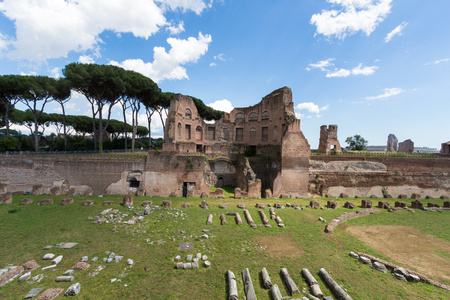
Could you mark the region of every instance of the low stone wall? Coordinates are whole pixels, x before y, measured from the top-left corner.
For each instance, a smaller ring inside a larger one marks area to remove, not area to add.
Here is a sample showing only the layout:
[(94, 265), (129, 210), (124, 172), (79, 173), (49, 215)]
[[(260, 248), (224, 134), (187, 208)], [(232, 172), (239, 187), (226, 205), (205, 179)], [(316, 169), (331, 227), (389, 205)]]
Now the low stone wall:
[(336, 226), (341, 223), (354, 218), (365, 216), (376, 213), (380, 213), (384, 211), (380, 210), (374, 209), (363, 209), (358, 211), (344, 214), (333, 220), (328, 223), (325, 229), (325, 233), (333, 234), (333, 231)]

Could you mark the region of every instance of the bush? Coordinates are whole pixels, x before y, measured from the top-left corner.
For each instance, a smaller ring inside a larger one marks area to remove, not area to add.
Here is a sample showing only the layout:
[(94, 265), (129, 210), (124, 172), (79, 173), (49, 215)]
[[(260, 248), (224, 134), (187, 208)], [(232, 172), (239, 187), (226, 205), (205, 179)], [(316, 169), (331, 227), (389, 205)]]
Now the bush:
[(16, 137), (8, 136), (3, 138), (0, 141), (0, 152), (11, 151), (19, 151), (20, 149), (20, 144), (19, 140)]

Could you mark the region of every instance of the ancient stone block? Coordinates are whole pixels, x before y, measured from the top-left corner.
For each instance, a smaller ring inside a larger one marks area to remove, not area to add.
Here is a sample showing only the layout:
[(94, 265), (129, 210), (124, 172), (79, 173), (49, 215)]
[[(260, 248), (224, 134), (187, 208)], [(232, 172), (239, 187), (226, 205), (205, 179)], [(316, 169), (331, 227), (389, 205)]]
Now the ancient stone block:
[(56, 187), (52, 187), (50, 190), (50, 195), (60, 195), (61, 193), (61, 188), (58, 186), (54, 186)]
[(44, 189), (42, 184), (35, 184), (37, 185), (33, 185), (32, 190), (32, 194), (35, 195), (39, 195), (43, 193), (43, 189)]
[(239, 203), (237, 206), (237, 208), (244, 209), (245, 209), (245, 204), (243, 203)]
[(54, 299), (60, 295), (63, 291), (63, 289), (61, 288), (51, 288), (46, 290), (35, 300), (50, 300)]
[(75, 264), (72, 268), (74, 270), (85, 270), (89, 268), (90, 266), (91, 265), (85, 262), (79, 262)]
[(408, 198), (407, 195), (403, 194), (400, 194), (398, 197), (398, 199), (407, 199)]
[[(434, 197), (427, 195), (426, 194), (425, 199), (436, 199)], [(420, 198), (419, 197), (419, 199), (420, 199)]]
[(42, 200), (41, 200), (39, 204), (42, 205), (54, 204), (52, 203), (54, 202), (53, 199), (44, 199)]
[(28, 261), (22, 265), (26, 271), (31, 271), (36, 269), (40, 266), (38, 264), (35, 260), (31, 260), (29, 261)]
[(149, 206), (153, 204), (153, 201), (151, 200), (146, 200), (145, 202), (144, 200), (142, 206)]
[(82, 202), (82, 205), (85, 206), (93, 205), (94, 201), (92, 200), (86, 200)]
[(342, 193), (341, 192), (340, 197), (344, 199), (347, 198), (348, 198), (348, 194), (344, 193)]
[(200, 206), (200, 207), (204, 209), (208, 209), (209, 207), (209, 202), (205, 200), (202, 200)]
[(361, 202), (361, 207), (364, 208), (372, 208), (372, 201), (367, 199), (363, 199)]
[(133, 206), (134, 202), (134, 198), (133, 195), (124, 195), (123, 197), (123, 201), (122, 205), (125, 206)]
[(411, 206), (412, 208), (423, 209), (423, 203), (419, 200), (414, 200), (411, 202)]
[(190, 207), (190, 203), (183, 203), (182, 206), (182, 208), (189, 208)]
[(433, 207), (440, 208), (440, 206), (438, 204), (429, 202), (427, 205), (427, 207)]
[(370, 198), (374, 199), (377, 198), (379, 198), (375, 195), (371, 195)]
[(113, 201), (105, 201), (101, 204), (104, 206), (108, 206), (113, 204)]
[(162, 207), (169, 208), (167, 207), (171, 207), (172, 204), (170, 200), (163, 200), (162, 205)]
[(283, 206), (281, 203), (274, 203), (273, 207), (276, 208), (280, 209), (284, 207)]
[(388, 202), (384, 201), (379, 201), (378, 203), (378, 207), (384, 209), (388, 209), (389, 207), (390, 206)]
[(350, 209), (354, 209), (355, 207), (355, 205), (351, 202), (347, 201), (344, 205), (344, 207)]
[(447, 195), (444, 195), (440, 196), (440, 199), (447, 199), (450, 197)]
[(313, 200), (311, 200), (310, 203), (311, 208), (319, 209), (320, 206), (318, 202)]
[(0, 194), (0, 203), (7, 204), (13, 203), (12, 202), (12, 194), (10, 193), (6, 193), (4, 194)]
[(227, 209), (227, 205), (225, 204), (220, 204), (219, 207), (221, 209)]
[(265, 207), (266, 206), (262, 203), (258, 203), (254, 206), (257, 208), (264, 209)]
[(61, 200), (61, 205), (65, 206), (66, 205), (72, 204), (74, 201), (74, 199), (72, 198), (65, 198)]
[(336, 201), (327, 201), (327, 208), (335, 209), (337, 208), (337, 204)]
[(202, 192), (201, 197), (202, 198), (209, 198), (210, 196), (209, 197), (209, 193), (205, 192)]
[(234, 193), (234, 198), (237, 199), (241, 199), (242, 197), (242, 190), (239, 188), (235, 188)]
[(400, 201), (396, 201), (395, 203), (395, 207), (407, 208), (405, 207), (407, 207), (406, 202)]
[(450, 208), (450, 201), (446, 201), (443, 203), (443, 207), (446, 208)]
[(271, 190), (270, 189), (266, 189), (265, 192), (265, 197), (266, 199), (273, 198), (273, 195)]
[(20, 205), (27, 205), (33, 203), (33, 199), (29, 198), (24, 198), (23, 200), (22, 198), (19, 202)]
[(421, 199), (421, 195), (417, 193), (413, 193), (411, 197), (413, 199)]

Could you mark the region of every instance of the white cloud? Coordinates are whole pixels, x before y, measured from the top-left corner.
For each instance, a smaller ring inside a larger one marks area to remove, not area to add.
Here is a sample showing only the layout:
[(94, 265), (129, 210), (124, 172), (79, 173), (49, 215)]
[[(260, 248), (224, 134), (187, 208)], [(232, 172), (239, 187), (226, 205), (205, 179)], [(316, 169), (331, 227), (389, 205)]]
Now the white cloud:
[(224, 111), (225, 112), (230, 113), (234, 108), (232, 104), (229, 100), (225, 99), (221, 100), (218, 100), (212, 103), (206, 105), (216, 110)]
[(149, 62), (145, 63), (142, 59), (129, 59), (120, 63), (116, 61), (110, 61), (110, 64), (122, 67), (128, 70), (133, 70), (142, 74), (150, 78), (157, 83), (165, 79), (189, 79), (186, 70), (183, 66), (188, 63), (196, 63), (200, 57), (206, 53), (212, 40), (211, 35), (199, 33), (198, 38), (190, 37), (186, 40), (173, 38), (168, 38), (167, 41), (171, 46), (171, 50), (167, 53), (165, 48), (161, 47), (155, 47), (154, 49), (153, 62)]
[(334, 66), (334, 63), (331, 62), (335, 60), (335, 58), (329, 58), (329, 59), (317, 62), (318, 63), (309, 64), (306, 70), (309, 71), (313, 69), (319, 68), (322, 71), (328, 71), (328, 67)]
[(401, 36), (402, 35), (402, 31), (406, 28), (407, 24), (407, 22), (404, 22), (398, 26), (393, 30), (389, 33), (387, 35), (385, 38), (385, 42), (387, 43), (391, 41), (393, 37), (397, 36)]
[(310, 20), (310, 23), (316, 26), (316, 34), (321, 34), (327, 37), (335, 37), (343, 40), (347, 35), (351, 35), (361, 31), (368, 35), (369, 35), (375, 30), (379, 23), (383, 21), (388, 14), (390, 13), (392, 0), (326, 0), (333, 5), (339, 5), (343, 8), (339, 10), (324, 10), (320, 13), (313, 15)]
[(151, 0), (118, 0), (114, 1), (104, 0), (89, 1), (85, 0), (4, 0), (0, 5), (0, 11), (9, 19), (13, 21), (16, 29), (16, 40), (11, 41), (12, 50), (7, 54), (10, 59), (26, 59), (32, 61), (40, 61), (51, 58), (66, 57), (70, 51), (82, 51), (93, 50), (101, 41), (99, 36), (103, 31), (108, 30), (118, 33), (128, 32), (139, 38), (147, 38), (159, 31), (160, 27), (168, 25), (161, 9)]
[(214, 62), (211, 62), (210, 65), (210, 67), (214, 67), (218, 65)]
[(93, 56), (86, 55), (83, 55), (79, 56), (78, 62), (85, 64), (94, 64), (95, 62), (93, 58), (91, 57)]
[(406, 91), (400, 88), (386, 88), (383, 94), (381, 94), (377, 96), (366, 97), (367, 100), (382, 100), (399, 94), (404, 92)]
[(0, 51), (6, 50), (8, 47), (8, 46), (10, 43), (8, 36), (4, 35), (0, 32)]
[(366, 67), (362, 67), (362, 63), (361, 62), (358, 66), (353, 69), (352, 70), (352, 74), (355, 75), (370, 75), (374, 74), (376, 69), (378, 69), (378, 67), (376, 66)]
[(425, 65), (439, 64), (441, 63), (450, 61), (450, 59), (448, 58), (443, 58), (445, 59), (441, 59), (431, 62), (423, 64)]
[(184, 24), (184, 23), (182, 20), (178, 25), (178, 26), (171, 25), (166, 28), (166, 30), (170, 32), (171, 35), (176, 35), (180, 33), (185, 31)]
[(315, 104), (312, 102), (303, 102), (305, 103), (301, 103), (296, 106), (295, 109), (300, 110), (306, 110), (311, 113), (314, 113), (319, 114), (321, 110), (322, 111), (328, 110), (329, 106), (327, 105), (321, 108), (316, 104)]
[(214, 67), (218, 65), (217, 64), (216, 62), (220, 61), (225, 62), (229, 61), (232, 59), (228, 59), (226, 58), (224, 53), (220, 53), (220, 54), (214, 56), (214, 61), (210, 63), (210, 67)]
[(378, 68), (377, 66), (363, 67), (361, 63), (356, 67), (351, 70), (349, 70), (342, 68), (338, 69), (334, 67), (334, 70), (330, 70), (330, 67), (333, 67), (335, 65), (332, 61), (335, 59), (330, 57), (329, 59), (321, 61), (317, 63), (308, 65), (309, 66), (305, 69), (309, 71), (313, 69), (319, 69), (324, 72), (327, 72), (326, 76), (327, 78), (340, 77), (347, 77), (351, 75), (370, 75), (374, 74), (376, 69)]
[(163, 8), (167, 10), (169, 9), (173, 11), (180, 9), (184, 12), (188, 11), (189, 10), (193, 11), (197, 14), (200, 15), (203, 10), (211, 7), (213, 1), (212, 1), (208, 4), (204, 3), (207, 1), (199, 0), (156, 0), (156, 2), (161, 3)]
[(51, 74), (51, 75), (53, 78), (58, 79), (60, 77), (61, 73), (60, 72), (60, 68), (58, 67), (53, 68), (50, 72)]
[(328, 72), (326, 75), (327, 78), (340, 77), (347, 77), (351, 75), (351, 71), (344, 69), (340, 68), (342, 69), (337, 69), (333, 72)]

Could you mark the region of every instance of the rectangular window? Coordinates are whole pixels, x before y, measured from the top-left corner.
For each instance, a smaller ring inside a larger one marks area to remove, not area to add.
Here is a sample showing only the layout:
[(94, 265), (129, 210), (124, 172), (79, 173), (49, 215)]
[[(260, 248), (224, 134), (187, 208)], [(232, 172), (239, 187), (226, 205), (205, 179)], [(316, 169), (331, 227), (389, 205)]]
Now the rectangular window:
[(185, 125), (185, 135), (187, 140), (190, 140), (191, 138), (191, 125)]
[(208, 126), (207, 131), (208, 140), (215, 140), (215, 127), (209, 127)]
[(243, 141), (243, 128), (236, 128), (236, 141)]
[(268, 127), (262, 127), (262, 141), (267, 141), (268, 139)]

